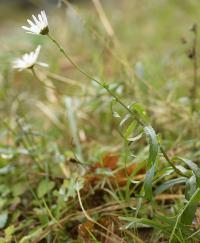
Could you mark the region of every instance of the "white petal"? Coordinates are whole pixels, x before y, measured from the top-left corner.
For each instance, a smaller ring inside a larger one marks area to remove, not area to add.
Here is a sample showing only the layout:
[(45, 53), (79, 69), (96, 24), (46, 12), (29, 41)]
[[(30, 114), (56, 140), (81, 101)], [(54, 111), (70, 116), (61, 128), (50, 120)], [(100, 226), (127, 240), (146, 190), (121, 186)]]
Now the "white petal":
[[(19, 69), (20, 71), (31, 67), (35, 65), (36, 64), (37, 64), (43, 67), (47, 67), (48, 65), (44, 63), (40, 62), (37, 62), (37, 61), (41, 48), (40, 44), (35, 50), (36, 51), (33, 51), (29, 53), (25, 53), (21, 58), (15, 59), (12, 63), (13, 68)], [(34, 32), (29, 32), (32, 33)]]
[(30, 25), (32, 27), (36, 26), (35, 25), (31, 20), (27, 19), (27, 21)]
[(29, 27), (23, 26), (22, 27), (23, 29), (29, 31), (31, 29)]
[(46, 14), (44, 10), (40, 12), (42, 13), (41, 14), (43, 18), (45, 25), (48, 26), (48, 22)]
[(48, 27), (48, 20), (46, 14), (44, 10), (43, 10), (37, 15), (39, 16), (32, 15), (32, 20), (28, 19), (27, 20), (28, 24), (30, 25), (29, 27), (25, 26), (21, 27), (28, 32), (25, 33), (33, 34), (37, 34), (37, 35), (41, 33), (42, 33), (43, 30), (47, 27)]
[(44, 67), (48, 67), (49, 65), (45, 63), (41, 62), (37, 62), (38, 65)]
[(43, 20), (41, 14), (38, 14), (38, 18), (40, 21), (40, 23), (43, 23)]
[(32, 17), (36, 24), (38, 25), (39, 22), (35, 16), (36, 15), (32, 15)]
[(41, 47), (42, 46), (38, 45), (35, 51), (36, 56), (38, 57), (41, 49)]

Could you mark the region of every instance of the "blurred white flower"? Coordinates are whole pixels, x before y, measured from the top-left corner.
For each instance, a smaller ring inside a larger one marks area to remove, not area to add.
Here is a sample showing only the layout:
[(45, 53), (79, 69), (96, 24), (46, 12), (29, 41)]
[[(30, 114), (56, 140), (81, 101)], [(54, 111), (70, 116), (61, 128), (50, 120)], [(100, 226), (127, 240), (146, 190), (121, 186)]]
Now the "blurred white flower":
[(28, 22), (30, 26), (29, 27), (23, 26), (22, 27), (23, 29), (27, 31), (27, 33), (38, 35), (40, 34), (43, 35), (47, 35), (49, 31), (48, 24), (48, 22), (46, 14), (44, 10), (39, 14), (38, 13), (38, 18), (36, 18), (33, 14), (32, 17), (34, 21), (32, 21), (28, 19), (27, 18), (27, 22)]
[(21, 58), (17, 58), (17, 59), (13, 61), (13, 68), (18, 69), (20, 71), (21, 71), (25, 69), (29, 69), (33, 68), (36, 64), (41, 66), (44, 67), (48, 67), (48, 64), (40, 62), (37, 62), (38, 57), (40, 52), (41, 46), (38, 46), (35, 51), (28, 53), (24, 54)]

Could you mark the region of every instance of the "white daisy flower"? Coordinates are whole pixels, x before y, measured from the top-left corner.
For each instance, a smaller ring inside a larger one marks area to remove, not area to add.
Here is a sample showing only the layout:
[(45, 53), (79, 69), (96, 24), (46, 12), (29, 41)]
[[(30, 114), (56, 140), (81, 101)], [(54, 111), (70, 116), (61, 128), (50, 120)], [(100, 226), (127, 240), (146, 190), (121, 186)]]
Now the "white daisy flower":
[(38, 13), (38, 18), (37, 18), (33, 15), (32, 14), (33, 21), (32, 21), (28, 19), (27, 18), (27, 22), (28, 22), (30, 26), (29, 27), (25, 26), (22, 26), (23, 29), (27, 31), (27, 33), (38, 35), (40, 34), (43, 35), (47, 35), (49, 31), (48, 24), (48, 22), (46, 14), (44, 10), (39, 14)]
[(18, 69), (20, 71), (24, 70), (25, 69), (30, 69), (34, 67), (35, 65), (39, 65), (43, 67), (48, 67), (48, 64), (40, 62), (37, 61), (38, 57), (40, 52), (41, 46), (38, 46), (35, 51), (28, 53), (24, 54), (21, 58), (17, 58), (17, 59), (13, 61), (13, 68)]

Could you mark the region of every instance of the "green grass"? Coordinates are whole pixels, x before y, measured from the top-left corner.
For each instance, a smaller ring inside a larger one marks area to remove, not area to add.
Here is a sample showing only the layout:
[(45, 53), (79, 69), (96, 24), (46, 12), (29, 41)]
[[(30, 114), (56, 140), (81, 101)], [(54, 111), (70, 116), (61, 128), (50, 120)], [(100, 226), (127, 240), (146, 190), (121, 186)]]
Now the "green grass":
[[(63, 46), (64, 50), (76, 64), (78, 68), (73, 65), (47, 36), (34, 36), (26, 34), (20, 28), (32, 12), (20, 14), (7, 9), (9, 18), (5, 15), (0, 24), (1, 37), (0, 72), (0, 223), (0, 242), (163, 242), (200, 242), (199, 226), (200, 174), (200, 141), (200, 108), (198, 71), (199, 57), (199, 35), (190, 29), (195, 24), (200, 22), (200, 5), (198, 1), (158, 1), (154, 0), (130, 1), (103, 1), (103, 8), (108, 18), (109, 24), (102, 21), (103, 14), (90, 2), (69, 7), (67, 13), (65, 3), (61, 8), (47, 10), (51, 35)], [(39, 43), (42, 47), (39, 59), (50, 64), (48, 69), (35, 67), (36, 77), (28, 70), (18, 72), (12, 69), (11, 63), (14, 58), (33, 50)], [(195, 84), (195, 71), (198, 76)], [(110, 24), (115, 34), (110, 31)]]

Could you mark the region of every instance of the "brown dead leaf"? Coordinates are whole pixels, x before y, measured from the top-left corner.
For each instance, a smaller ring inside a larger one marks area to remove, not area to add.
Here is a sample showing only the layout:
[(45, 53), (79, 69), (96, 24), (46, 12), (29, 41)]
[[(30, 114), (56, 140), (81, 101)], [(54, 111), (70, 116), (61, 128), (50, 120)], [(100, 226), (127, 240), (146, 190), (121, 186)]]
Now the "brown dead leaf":
[(95, 169), (102, 168), (107, 168), (113, 170), (115, 170), (117, 167), (117, 163), (119, 159), (119, 156), (114, 154), (107, 154), (103, 157), (102, 162), (103, 163), (98, 162), (91, 166), (90, 169), (91, 172), (95, 172), (97, 170)]
[(89, 232), (92, 232), (94, 228), (94, 222), (90, 221), (86, 221), (86, 222), (79, 225), (78, 228), (78, 234), (81, 239), (85, 242), (90, 242), (91, 237)]
[[(112, 171), (116, 170), (117, 169), (117, 165), (119, 158), (120, 157), (116, 154), (106, 154), (103, 158), (101, 163), (98, 162), (91, 166), (89, 171), (87, 175), (86, 173), (85, 179), (87, 186), (88, 184), (88, 183), (93, 186), (94, 185), (95, 185), (102, 179), (103, 173), (102, 175), (100, 174), (96, 175), (95, 172), (97, 169), (102, 168), (106, 168), (111, 170)], [(146, 172), (144, 168), (138, 170), (138, 166), (137, 164), (133, 164), (125, 168), (118, 170), (114, 175), (114, 177), (110, 176), (109, 178), (111, 183), (116, 186), (116, 182), (119, 186), (123, 186), (125, 185), (127, 181), (127, 177), (132, 175), (131, 174), (136, 170), (137, 170), (139, 171), (137, 172), (137, 176)]]

